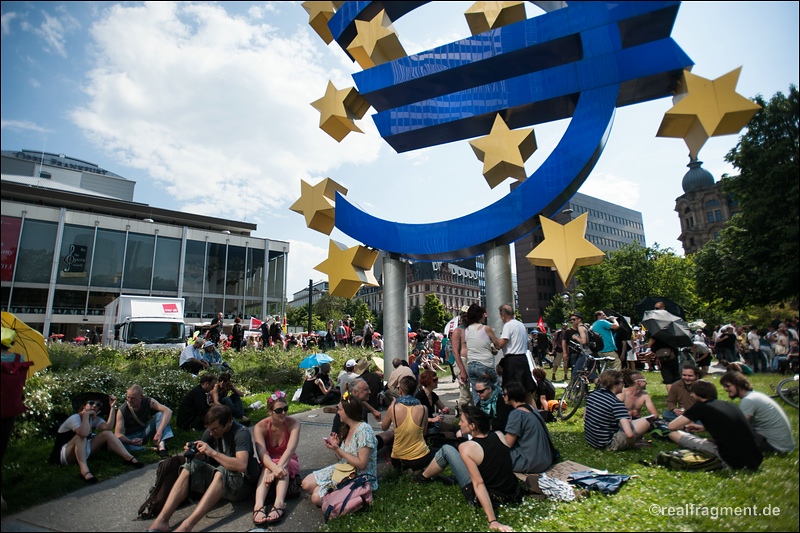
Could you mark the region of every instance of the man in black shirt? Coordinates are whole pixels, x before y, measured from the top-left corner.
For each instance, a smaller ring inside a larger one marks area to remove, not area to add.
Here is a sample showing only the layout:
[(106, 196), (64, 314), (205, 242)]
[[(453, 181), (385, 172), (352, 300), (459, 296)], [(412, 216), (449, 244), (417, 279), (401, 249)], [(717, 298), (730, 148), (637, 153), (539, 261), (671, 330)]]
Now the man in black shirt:
[(204, 418), (209, 409), (214, 403), (210, 394), (217, 382), (217, 377), (210, 373), (201, 375), (199, 384), (187, 393), (182, 400), (178, 410), (178, 427), (183, 430), (192, 429), (202, 430), (204, 427)]
[[(719, 457), (727, 467), (734, 469), (748, 468), (756, 471), (764, 458), (758, 446), (750, 425), (739, 407), (732, 403), (717, 400), (717, 391), (715, 385), (705, 380), (697, 380), (692, 387), (691, 395), (696, 403), (668, 425), (671, 432), (669, 436), (672, 441), (684, 448), (711, 453)], [(714, 440), (695, 437), (692, 433), (707, 431)], [(679, 431), (684, 428), (690, 432)], [(700, 421), (702, 425), (695, 422)]]

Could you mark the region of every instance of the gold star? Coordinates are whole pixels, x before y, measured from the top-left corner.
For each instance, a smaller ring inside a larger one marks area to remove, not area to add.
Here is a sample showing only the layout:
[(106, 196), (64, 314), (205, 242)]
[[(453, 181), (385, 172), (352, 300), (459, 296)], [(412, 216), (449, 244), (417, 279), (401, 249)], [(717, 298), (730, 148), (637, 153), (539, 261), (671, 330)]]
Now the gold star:
[(338, 91), (330, 80), (324, 96), (310, 104), (320, 112), (320, 128), (340, 143), (351, 131), (363, 133), (356, 125), (354, 121), (362, 118), (371, 105), (352, 87)]
[(497, 114), (490, 135), (469, 142), (479, 160), (484, 163), (483, 174), (492, 189), (509, 177), (522, 181), (526, 179), (524, 163), (533, 153), (537, 147), (533, 128), (510, 130), (502, 117)]
[(342, 195), (347, 195), (347, 189), (329, 178), (326, 178), (313, 186), (301, 179), (301, 197), (289, 209), (305, 216), (307, 227), (325, 234), (329, 236), (335, 224), (335, 194), (338, 190)]
[(520, 1), (477, 1), (465, 12), (465, 16), (472, 35), (476, 35), (490, 30), (521, 21), (526, 19), (524, 2)]
[(307, 1), (302, 3), (302, 7), (309, 13), (309, 24), (324, 41), (326, 44), (330, 44), (333, 40), (332, 34), (328, 26), (328, 23), (335, 13), (338, 8), (345, 2), (341, 1)]
[(555, 267), (564, 285), (568, 285), (578, 267), (592, 265), (601, 263), (605, 256), (604, 252), (585, 239), (585, 235), (589, 213), (585, 213), (563, 226), (540, 215), (540, 220), (545, 239), (529, 253), (526, 257), (532, 265), (538, 266)]
[(733, 134), (737, 134), (752, 118), (761, 107), (734, 91), (741, 71), (740, 67), (714, 80), (709, 80), (685, 71), (673, 101), (673, 107), (666, 112), (656, 136), (683, 138), (690, 150), (691, 159), (696, 159), (701, 148), (710, 137)]
[(378, 255), (378, 251), (369, 249), (363, 246), (348, 247), (330, 239), (329, 244), (329, 255), (326, 260), (314, 267), (318, 271), (328, 275), (329, 285), (329, 293), (333, 296), (339, 296), (350, 299), (354, 297), (363, 284), (377, 286), (377, 281), (371, 270)]
[(355, 20), (357, 35), (348, 46), (347, 50), (364, 70), (366, 69), (404, 57), (406, 53), (386, 13), (384, 9), (369, 21)]

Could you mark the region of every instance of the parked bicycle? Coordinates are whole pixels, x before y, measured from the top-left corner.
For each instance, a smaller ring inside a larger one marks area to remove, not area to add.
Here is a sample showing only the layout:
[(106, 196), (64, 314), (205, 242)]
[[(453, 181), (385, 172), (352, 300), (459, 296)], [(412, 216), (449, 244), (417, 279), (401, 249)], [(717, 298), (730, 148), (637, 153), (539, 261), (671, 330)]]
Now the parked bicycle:
[[(608, 364), (616, 359), (609, 357), (596, 357), (586, 353), (586, 362), (583, 368), (576, 371), (567, 386), (558, 405), (557, 415), (562, 420), (567, 420), (575, 413), (582, 404), (585, 398), (589, 393), (590, 381), (589, 377), (594, 373), (598, 375), (605, 371)], [(580, 356), (581, 350), (580, 344), (574, 341), (570, 341), (569, 351)]]
[(798, 402), (800, 394), (800, 390), (798, 388), (798, 380), (800, 380), (800, 376), (796, 374), (793, 378), (787, 378), (781, 381), (777, 386), (778, 387), (773, 386), (777, 394), (781, 399), (794, 408), (798, 409)]

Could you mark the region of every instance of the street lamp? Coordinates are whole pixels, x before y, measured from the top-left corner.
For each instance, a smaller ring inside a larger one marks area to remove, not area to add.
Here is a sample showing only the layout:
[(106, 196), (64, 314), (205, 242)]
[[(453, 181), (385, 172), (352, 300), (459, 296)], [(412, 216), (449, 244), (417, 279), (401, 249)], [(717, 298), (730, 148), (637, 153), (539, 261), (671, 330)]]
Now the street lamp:
[(570, 313), (574, 313), (575, 309), (576, 302), (580, 302), (586, 296), (583, 292), (579, 290), (573, 292), (565, 290), (561, 295), (561, 297), (565, 304), (569, 307)]

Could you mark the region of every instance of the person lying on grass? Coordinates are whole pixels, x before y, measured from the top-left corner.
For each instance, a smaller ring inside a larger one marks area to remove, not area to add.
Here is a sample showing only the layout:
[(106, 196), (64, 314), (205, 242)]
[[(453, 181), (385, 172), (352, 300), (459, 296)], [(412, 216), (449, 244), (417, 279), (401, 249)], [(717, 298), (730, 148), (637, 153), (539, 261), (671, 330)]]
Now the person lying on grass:
[(460, 428), (463, 436), (472, 435), (472, 439), (459, 445), (458, 449), (446, 444), (437, 452), (433, 460), (424, 471), (412, 478), (419, 483), (428, 483), (438, 476), (449, 464), (468, 503), (474, 506), (476, 499), (485, 512), (490, 530), (497, 531), (514, 531), (511, 527), (498, 521), (494, 509), (494, 503), (517, 503), (521, 501), (522, 494), (520, 484), (514, 473), (510, 451), (507, 445), (501, 441), (497, 433), (490, 431), (488, 415), (475, 406), (464, 406), (460, 418)]

